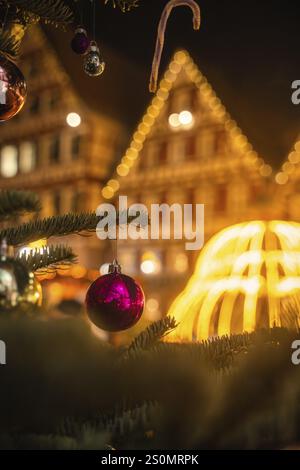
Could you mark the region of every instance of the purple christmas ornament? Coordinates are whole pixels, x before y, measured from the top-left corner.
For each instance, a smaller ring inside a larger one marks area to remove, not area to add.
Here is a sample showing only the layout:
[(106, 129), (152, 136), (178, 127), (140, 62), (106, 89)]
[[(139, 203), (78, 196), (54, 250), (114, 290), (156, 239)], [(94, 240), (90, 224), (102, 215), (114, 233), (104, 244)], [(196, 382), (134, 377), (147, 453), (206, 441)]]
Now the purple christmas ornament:
[(86, 53), (90, 45), (90, 39), (88, 38), (86, 30), (82, 27), (78, 27), (75, 31), (75, 34), (71, 42), (71, 47), (72, 49), (76, 54), (83, 55)]
[(100, 277), (92, 283), (87, 292), (86, 299), (86, 303), (87, 313), (91, 321), (98, 327), (104, 330), (113, 332), (127, 329), (135, 325), (141, 317), (144, 307), (144, 294), (141, 288), (134, 279), (121, 273), (121, 268), (115, 260), (109, 267), (109, 274)]

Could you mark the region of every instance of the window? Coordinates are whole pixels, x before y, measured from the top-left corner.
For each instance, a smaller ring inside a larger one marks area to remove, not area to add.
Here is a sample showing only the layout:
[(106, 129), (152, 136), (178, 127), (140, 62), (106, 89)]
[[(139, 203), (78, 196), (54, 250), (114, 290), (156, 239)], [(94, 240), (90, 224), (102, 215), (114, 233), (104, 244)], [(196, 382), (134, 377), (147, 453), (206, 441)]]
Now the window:
[(161, 144), (159, 150), (159, 162), (162, 164), (166, 163), (167, 159), (167, 143), (165, 142)]
[(34, 169), (36, 165), (36, 144), (32, 142), (24, 142), (20, 144), (19, 153), (19, 164), (20, 172), (24, 173), (28, 173), (34, 170)]
[(60, 101), (60, 91), (57, 89), (53, 89), (55, 90), (52, 90), (50, 95), (49, 102), (49, 108), (52, 109), (56, 108)]
[(215, 149), (216, 153), (221, 153), (225, 151), (226, 150), (227, 136), (225, 131), (220, 131), (216, 133), (215, 138)]
[(59, 192), (55, 192), (54, 196), (53, 197), (53, 205), (54, 213), (57, 215), (59, 215), (61, 211), (61, 197)]
[(11, 145), (7, 145), (2, 148), (1, 153), (1, 175), (4, 177), (13, 177), (17, 174), (18, 170), (18, 148), (15, 146)]
[(71, 206), (71, 212), (75, 212), (75, 213), (79, 211), (80, 209), (80, 204), (81, 194), (79, 192), (75, 192), (72, 197)]
[(224, 212), (226, 211), (227, 203), (227, 190), (226, 186), (221, 186), (217, 188), (215, 196), (215, 202), (214, 207), (215, 205), (215, 211), (221, 213), (219, 212)]
[(59, 136), (54, 136), (51, 141), (50, 146), (49, 153), (50, 161), (53, 163), (57, 163), (59, 162), (60, 154), (60, 140)]
[(28, 77), (33, 78), (37, 76), (39, 72), (40, 68), (40, 64), (38, 58), (39, 57), (33, 57), (29, 65), (29, 68), (27, 73)]
[(191, 136), (187, 138), (185, 142), (185, 155), (188, 157), (194, 157), (196, 152), (196, 140), (194, 136)]
[(81, 138), (79, 135), (77, 135), (72, 138), (71, 147), (71, 155), (73, 160), (76, 160), (79, 156), (80, 152), (80, 148)]
[(40, 100), (38, 96), (34, 97), (33, 98), (30, 105), (30, 113), (33, 114), (38, 114), (38, 113), (40, 109)]
[(213, 132), (212, 131), (208, 129), (202, 133), (199, 143), (200, 149), (200, 154), (201, 158), (207, 159), (214, 155), (214, 146), (215, 142), (214, 140), (215, 136)]

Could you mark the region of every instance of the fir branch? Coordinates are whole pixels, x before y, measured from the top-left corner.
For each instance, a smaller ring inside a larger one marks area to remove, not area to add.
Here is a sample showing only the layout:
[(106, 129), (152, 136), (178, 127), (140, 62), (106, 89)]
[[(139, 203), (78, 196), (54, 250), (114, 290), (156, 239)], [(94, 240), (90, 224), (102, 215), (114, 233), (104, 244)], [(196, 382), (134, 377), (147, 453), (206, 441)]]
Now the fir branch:
[(300, 331), (300, 299), (299, 294), (291, 297), (285, 298), (281, 301), (280, 318), (282, 328), (283, 327), (297, 329), (295, 330)]
[[(129, 11), (132, 9), (138, 7), (138, 4), (139, 0), (111, 0), (112, 4), (115, 9), (117, 5), (121, 10), (123, 12)], [(104, 0), (105, 2), (106, 5), (110, 0)]]
[(29, 255), (25, 253), (18, 256), (18, 259), (24, 264), (25, 264), (30, 271), (38, 271), (42, 270), (46, 268), (53, 269), (58, 266), (68, 265), (76, 261), (76, 256), (70, 247), (60, 245), (58, 246), (46, 246), (41, 250), (37, 249), (31, 251)]
[(16, 191), (14, 190), (10, 191), (2, 190), (0, 193), (0, 221), (6, 220), (13, 216), (20, 215), (26, 213), (38, 212), (41, 208), (39, 197), (34, 193), (26, 191)]
[(2, 54), (9, 59), (15, 60), (18, 56), (20, 51), (21, 40), (17, 39), (16, 37), (11, 35), (9, 31), (4, 29), (0, 29), (0, 50), (1, 54)]
[(43, 20), (52, 22), (57, 23), (65, 24), (72, 23), (74, 19), (74, 12), (68, 3), (64, 0), (9, 0), (8, 4), (16, 7), (20, 10), (30, 13), (38, 17)]
[(176, 328), (177, 326), (175, 318), (167, 316), (166, 317), (152, 324), (139, 334), (132, 342), (126, 350), (126, 354), (137, 353), (141, 350), (149, 349), (156, 345), (162, 338)]
[[(98, 216), (94, 213), (83, 213), (77, 214), (72, 213), (60, 216), (54, 216), (47, 218), (28, 222), (17, 227), (4, 229), (0, 231), (0, 240), (6, 239), (7, 243), (14, 246), (24, 244), (41, 239), (47, 239), (54, 236), (65, 236), (73, 234), (86, 233), (95, 231), (98, 224), (102, 219), (103, 217)], [(135, 220), (136, 216), (128, 216), (128, 223)], [(116, 221), (118, 226), (119, 217), (121, 217), (121, 213), (117, 213)]]

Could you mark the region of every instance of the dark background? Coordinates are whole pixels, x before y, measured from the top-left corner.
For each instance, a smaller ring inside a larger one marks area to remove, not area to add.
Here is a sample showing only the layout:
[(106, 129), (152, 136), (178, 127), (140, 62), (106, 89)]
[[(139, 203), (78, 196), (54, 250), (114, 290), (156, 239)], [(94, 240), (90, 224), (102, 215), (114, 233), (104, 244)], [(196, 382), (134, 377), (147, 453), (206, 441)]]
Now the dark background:
[[(190, 53), (232, 116), (238, 123), (258, 152), (276, 167), (284, 160), (300, 132), (300, 107), (293, 105), (291, 101), (291, 83), (300, 77), (300, 2), (288, 2), (284, 0), (198, 0), (202, 15), (202, 23), (199, 33), (192, 30), (192, 13), (188, 7), (179, 7), (173, 10), (168, 23), (161, 73), (165, 68), (175, 49), (184, 48)], [(140, 85), (145, 91), (144, 96), (139, 89), (136, 97), (143, 96), (140, 100), (140, 109), (142, 113), (151, 96), (147, 94), (148, 83), (156, 36), (157, 25), (166, 0), (140, 0), (139, 7), (126, 14), (101, 1), (97, 2), (97, 14), (96, 29), (100, 48), (102, 43), (142, 68), (143, 80)], [(85, 0), (85, 17), (88, 17), (89, 2)], [(122, 71), (120, 71), (120, 82), (122, 79)]]

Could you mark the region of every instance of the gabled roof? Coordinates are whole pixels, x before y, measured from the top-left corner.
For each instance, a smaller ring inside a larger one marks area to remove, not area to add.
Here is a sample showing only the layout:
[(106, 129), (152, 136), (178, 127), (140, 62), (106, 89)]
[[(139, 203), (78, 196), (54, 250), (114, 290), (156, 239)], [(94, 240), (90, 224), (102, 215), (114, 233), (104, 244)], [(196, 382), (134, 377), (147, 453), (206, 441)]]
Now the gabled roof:
[(263, 161), (253, 149), (247, 138), (229, 114), (220, 100), (208, 82), (190, 56), (186, 51), (181, 50), (175, 53), (154, 97), (138, 125), (128, 148), (116, 167), (112, 178), (107, 183), (102, 192), (103, 197), (107, 199), (113, 198), (119, 189), (122, 178), (128, 175), (136, 160), (139, 156), (147, 136), (156, 122), (173, 86), (182, 70), (185, 72), (189, 80), (199, 89), (204, 101), (208, 104), (212, 112), (226, 128), (241, 148), (242, 153), (247, 154), (250, 163), (257, 163), (260, 168), (262, 176), (269, 176), (272, 172), (272, 168)]
[(284, 185), (294, 180), (293, 175), (294, 177), (297, 171), (299, 176), (300, 162), (300, 139), (297, 139), (296, 142), (284, 163), (282, 165), (279, 172), (275, 175), (275, 181), (279, 184)]

